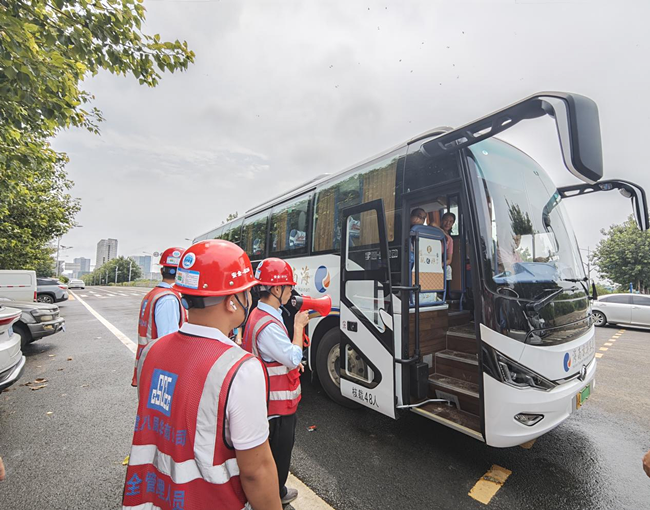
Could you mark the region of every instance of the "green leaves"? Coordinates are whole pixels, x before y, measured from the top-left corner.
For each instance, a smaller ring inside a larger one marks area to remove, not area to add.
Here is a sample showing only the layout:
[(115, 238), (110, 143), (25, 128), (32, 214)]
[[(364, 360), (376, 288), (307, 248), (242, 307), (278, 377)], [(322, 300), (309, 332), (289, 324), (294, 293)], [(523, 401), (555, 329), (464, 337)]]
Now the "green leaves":
[(67, 157), (52, 150), (48, 141), (64, 128), (77, 126), (99, 134), (98, 125), (103, 119), (99, 109), (81, 107), (95, 99), (80, 87), (81, 80), (103, 69), (122, 75), (132, 74), (142, 85), (155, 86), (160, 78), (154, 64), (162, 71), (186, 70), (195, 57), (184, 42), (161, 42), (160, 35), (148, 36), (141, 31), (145, 10), (140, 0), (0, 0), (0, 185), (3, 193), (0, 202), (0, 269), (46, 267), (51, 255), (46, 243), (71, 228), (80, 204), (67, 193), (73, 184), (67, 178), (64, 170)]
[(623, 287), (627, 288), (631, 282), (638, 291), (646, 291), (650, 285), (650, 233), (639, 230), (632, 216), (621, 225), (613, 225), (607, 231), (603, 230), (604, 239), (600, 241), (593, 255), (593, 259), (602, 276)]
[(132, 258), (120, 256), (109, 261), (95, 270), (91, 273), (82, 277), (86, 284), (92, 284), (93, 282), (105, 284), (111, 283), (115, 283), (116, 279), (116, 267), (117, 269), (117, 283), (132, 281), (143, 277), (141, 269)]

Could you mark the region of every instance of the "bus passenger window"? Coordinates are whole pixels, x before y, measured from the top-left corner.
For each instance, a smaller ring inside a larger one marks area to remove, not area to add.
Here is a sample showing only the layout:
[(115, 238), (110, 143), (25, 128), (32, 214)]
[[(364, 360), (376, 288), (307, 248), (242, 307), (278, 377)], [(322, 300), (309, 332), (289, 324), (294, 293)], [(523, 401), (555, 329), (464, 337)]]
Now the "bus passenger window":
[(265, 258), (265, 249), (267, 229), (268, 219), (268, 212), (266, 211), (257, 215), (244, 220), (242, 236), (242, 247), (249, 256), (251, 260), (259, 260)]
[(271, 255), (279, 257), (293, 255), (303, 254), (307, 252), (307, 227), (308, 223), (307, 219), (311, 195), (307, 195), (299, 198), (288, 203), (282, 204), (273, 209), (271, 217)]
[[(395, 223), (395, 195), (397, 187), (397, 174), (398, 156), (392, 156), (369, 164), (351, 175), (347, 174), (344, 178), (319, 192), (316, 201), (314, 219), (314, 230), (313, 252), (335, 251), (340, 249), (341, 234), (340, 215), (342, 210), (351, 206), (372, 201), (378, 199), (383, 199), (386, 218), (385, 218), (388, 241), (394, 241)], [(363, 225), (367, 221), (362, 216), (359, 233), (359, 242), (366, 244), (378, 243), (378, 234), (376, 226), (369, 228), (364, 232)]]

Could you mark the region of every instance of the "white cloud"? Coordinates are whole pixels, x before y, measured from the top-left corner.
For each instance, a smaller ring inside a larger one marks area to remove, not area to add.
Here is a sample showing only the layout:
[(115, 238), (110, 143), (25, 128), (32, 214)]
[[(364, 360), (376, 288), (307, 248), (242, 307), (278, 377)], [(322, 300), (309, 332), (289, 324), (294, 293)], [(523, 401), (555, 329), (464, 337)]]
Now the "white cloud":
[[(76, 130), (64, 133), (56, 140), (56, 147), (71, 154), (69, 172), (76, 185), (74, 194), (84, 199), (79, 221), (85, 227), (65, 236), (65, 244), (76, 246), (66, 256), (93, 256), (98, 239), (116, 236), (122, 254), (158, 250), (213, 228), (233, 210), (241, 213), (267, 198), (323, 172), (335, 172), (434, 127), (444, 125), (457, 126), (539, 90), (556, 89), (582, 93), (595, 99), (600, 106), (607, 177), (624, 177), (650, 188), (639, 149), (645, 146), (645, 122), (650, 116), (650, 106), (643, 99), (650, 84), (646, 27), (650, 6), (647, 2), (503, 2), (359, 2), (147, 1), (147, 31), (171, 39), (186, 39), (198, 58), (188, 72), (164, 76), (156, 90), (138, 86), (137, 81), (102, 73), (86, 83), (106, 117), (100, 138)], [(602, 196), (567, 203), (581, 244), (595, 246), (600, 228), (624, 220), (630, 209), (619, 195)], [(541, 131), (525, 128), (508, 135), (549, 169), (558, 183), (575, 182), (560, 166), (554, 133), (545, 125)]]

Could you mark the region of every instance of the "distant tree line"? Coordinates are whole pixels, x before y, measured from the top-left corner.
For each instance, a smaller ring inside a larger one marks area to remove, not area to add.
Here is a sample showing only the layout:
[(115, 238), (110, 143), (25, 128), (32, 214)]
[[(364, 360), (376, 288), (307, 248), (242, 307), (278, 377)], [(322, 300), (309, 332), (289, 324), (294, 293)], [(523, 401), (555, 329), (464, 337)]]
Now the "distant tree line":
[(86, 285), (107, 285), (110, 283), (122, 283), (136, 280), (142, 277), (142, 270), (132, 258), (120, 256), (107, 262), (90, 273), (82, 276), (81, 278)]

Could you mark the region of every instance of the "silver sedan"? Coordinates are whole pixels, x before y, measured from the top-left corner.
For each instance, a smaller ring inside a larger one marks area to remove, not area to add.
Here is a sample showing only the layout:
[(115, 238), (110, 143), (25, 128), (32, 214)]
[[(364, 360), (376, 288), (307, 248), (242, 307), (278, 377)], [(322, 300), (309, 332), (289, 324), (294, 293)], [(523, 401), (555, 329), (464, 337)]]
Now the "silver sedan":
[(609, 323), (633, 325), (646, 327), (650, 327), (650, 296), (637, 294), (610, 294), (601, 296), (592, 304), (592, 311), (596, 326), (604, 326)]

